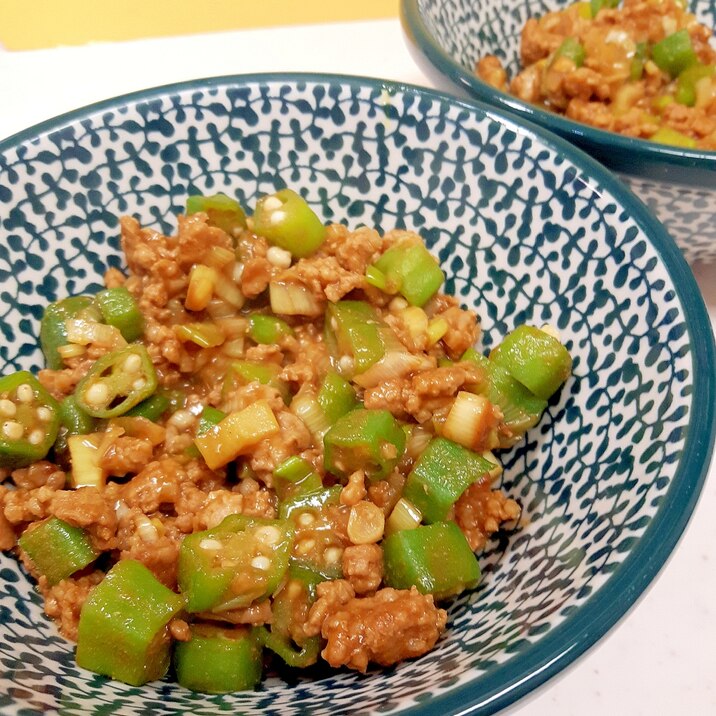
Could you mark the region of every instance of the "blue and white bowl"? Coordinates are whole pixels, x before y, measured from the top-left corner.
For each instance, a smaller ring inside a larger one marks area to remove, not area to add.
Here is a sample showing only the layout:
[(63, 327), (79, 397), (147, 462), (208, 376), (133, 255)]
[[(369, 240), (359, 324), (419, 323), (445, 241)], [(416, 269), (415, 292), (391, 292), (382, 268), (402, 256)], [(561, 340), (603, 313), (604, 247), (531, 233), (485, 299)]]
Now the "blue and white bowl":
[[(657, 215), (677, 242), (688, 260), (716, 260), (716, 152), (676, 148), (616, 134), (585, 125), (527, 103), (480, 80), (474, 73), (475, 61), (488, 54), (494, 54), (501, 59), (510, 76), (514, 76), (520, 68), (519, 53), (521, 31), (527, 19), (572, 4), (573, 0), (418, 0), (401, 0), (401, 20), (409, 48), (421, 68), (439, 86), (448, 84), (459, 95), (480, 100), (539, 124), (576, 144), (619, 175)], [(703, 24), (716, 29), (716, 0), (688, 0), (691, 10)]]
[(448, 274), (447, 289), (481, 314), (486, 350), (518, 323), (556, 325), (574, 358), (574, 374), (524, 443), (505, 455), (504, 488), (522, 503), (527, 521), (518, 532), (494, 541), (482, 558), (482, 584), (450, 605), (448, 630), (435, 650), (420, 659), (365, 674), (320, 671), (289, 681), (270, 675), (259, 691), (218, 697), (192, 693), (166, 681), (135, 688), (88, 673), (75, 665), (72, 646), (59, 637), (30, 581), (11, 555), (0, 555), (0, 712), (10, 714), (67, 713), (212, 715), (224, 710), (250, 715), (411, 713), (415, 714), (494, 713), (560, 671), (608, 631), (650, 583), (675, 546), (698, 497), (714, 439), (714, 344), (704, 306), (688, 267), (669, 237), (638, 200), (603, 168), (563, 140), (495, 110), (469, 105), (432, 91), (368, 79), (327, 76), (269, 75), (212, 79), (151, 90), (108, 101), (62, 116), (0, 143), (0, 277), (2, 292), (0, 363), (4, 371), (40, 366), (37, 332), (43, 305), (59, 296), (97, 289), (106, 265), (120, 266), (117, 217), (128, 212), (145, 224), (170, 231), (188, 193), (224, 191), (251, 208), (258, 196), (287, 184), (300, 189), (324, 220), (421, 231)]

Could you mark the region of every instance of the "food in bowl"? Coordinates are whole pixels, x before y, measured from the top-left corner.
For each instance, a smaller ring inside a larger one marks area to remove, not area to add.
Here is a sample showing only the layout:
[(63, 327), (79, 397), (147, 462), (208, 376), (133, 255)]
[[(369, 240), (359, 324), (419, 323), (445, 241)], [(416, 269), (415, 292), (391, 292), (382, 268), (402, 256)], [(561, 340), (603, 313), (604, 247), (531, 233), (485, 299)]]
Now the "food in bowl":
[(522, 29), (520, 51), (522, 70), (508, 83), (507, 74), (497, 56), (487, 55), (477, 60), (476, 71), (479, 78), (498, 89), (510, 92), (521, 99), (567, 116), (573, 120), (625, 135), (693, 149), (716, 150), (716, 49), (710, 44), (713, 33), (677, 0), (625, 0), (621, 8), (607, 0), (575, 3), (537, 18), (529, 18)]
[(518, 326), (486, 358), (473, 349), (480, 331), (476, 315), (439, 291), (445, 276), (417, 234), (402, 230), (388, 232), (323, 224), (299, 193), (284, 189), (261, 198), (249, 219), (236, 201), (224, 195), (190, 197), (175, 236), (166, 236), (124, 216), (120, 233), (130, 275), (110, 267), (102, 292), (59, 299), (45, 310), (39, 333), (47, 367), (36, 375), (23, 370), (0, 379), (0, 462), (7, 485), (0, 488), (0, 548), (16, 549), (44, 595), (45, 609), (68, 639), (77, 640), (77, 664), (136, 686), (166, 675), (172, 656), (178, 682), (192, 690), (218, 693), (254, 688), (262, 676), (264, 650), (294, 668), (308, 667), (319, 659), (364, 672), (371, 661), (386, 666), (430, 651), (446, 626), (447, 612), (436, 604), (475, 586), (481, 575), (475, 554), (501, 526), (519, 519), (520, 505), (490, 485), (502, 470), (492, 450), (513, 446), (534, 424), (571, 371), (571, 357), (552, 329)]

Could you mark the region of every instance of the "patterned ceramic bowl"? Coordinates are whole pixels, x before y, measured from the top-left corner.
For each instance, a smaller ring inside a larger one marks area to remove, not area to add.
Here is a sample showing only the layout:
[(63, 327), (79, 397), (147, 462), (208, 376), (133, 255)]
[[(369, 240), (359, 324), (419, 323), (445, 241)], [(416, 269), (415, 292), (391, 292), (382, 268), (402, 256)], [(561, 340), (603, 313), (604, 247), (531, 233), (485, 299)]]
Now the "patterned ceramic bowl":
[(357, 78), (288, 75), (221, 78), (156, 89), (94, 105), (28, 130), (0, 144), (0, 274), (2, 302), (0, 359), (4, 370), (38, 367), (37, 330), (43, 304), (65, 294), (95, 290), (107, 265), (119, 265), (117, 216), (129, 212), (145, 224), (169, 230), (189, 193), (224, 191), (251, 207), (257, 197), (287, 183), (301, 189), (323, 219), (388, 228), (405, 227), (420, 230), (448, 273), (447, 289), (481, 314), (485, 350), (519, 322), (557, 326), (574, 358), (574, 374), (525, 441), (505, 457), (504, 488), (524, 505), (525, 526), (493, 542), (480, 560), (485, 574), (480, 586), (450, 604), (448, 630), (434, 651), (417, 660), (365, 674), (319, 671), (289, 680), (270, 674), (259, 691), (218, 697), (194, 694), (166, 681), (133, 688), (81, 670), (74, 663), (72, 646), (58, 636), (26, 574), (9, 554), (0, 555), (0, 712), (10, 714), (67, 713), (212, 715), (224, 709), (251, 715), (406, 713), (414, 714), (493, 713), (554, 675), (600, 638), (626, 611), (659, 570), (676, 544), (699, 495), (714, 437), (714, 345), (705, 309), (688, 267), (669, 237), (643, 206), (601, 166), (559, 138), (485, 107), (470, 106), (429, 90)]
[[(557, 133), (578, 145), (619, 175), (657, 215), (677, 242), (688, 260), (716, 260), (716, 152), (679, 149), (603, 131), (538, 108), (494, 88), (477, 78), (473, 71), (476, 61), (484, 55), (493, 54), (500, 58), (512, 77), (519, 68), (520, 33), (527, 19), (572, 4), (572, 0), (410, 0), (401, 0), (401, 18), (410, 49), (423, 70), (440, 86), (448, 79), (458, 93), (508, 110)], [(689, 5), (700, 21), (712, 28), (716, 28), (716, 0), (689, 0)]]

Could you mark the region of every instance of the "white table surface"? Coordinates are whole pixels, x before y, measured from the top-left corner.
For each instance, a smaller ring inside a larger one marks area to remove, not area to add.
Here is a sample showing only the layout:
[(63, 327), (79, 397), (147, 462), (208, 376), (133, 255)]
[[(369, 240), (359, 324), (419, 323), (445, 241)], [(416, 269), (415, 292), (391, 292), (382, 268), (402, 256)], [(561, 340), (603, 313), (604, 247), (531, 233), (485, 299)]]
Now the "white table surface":
[[(358, 74), (432, 86), (408, 55), (397, 19), (382, 21), (258, 30), (13, 53), (0, 50), (0, 139), (57, 114), (122, 93), (177, 81), (218, 75), (273, 71), (308, 71)], [(576, 663), (531, 696), (502, 712), (511, 716), (655, 716), (716, 714), (716, 483), (716, 466), (713, 462), (697, 509), (674, 555), (647, 593), (611, 633)], [(716, 264), (693, 266), (713, 324), (716, 329)]]

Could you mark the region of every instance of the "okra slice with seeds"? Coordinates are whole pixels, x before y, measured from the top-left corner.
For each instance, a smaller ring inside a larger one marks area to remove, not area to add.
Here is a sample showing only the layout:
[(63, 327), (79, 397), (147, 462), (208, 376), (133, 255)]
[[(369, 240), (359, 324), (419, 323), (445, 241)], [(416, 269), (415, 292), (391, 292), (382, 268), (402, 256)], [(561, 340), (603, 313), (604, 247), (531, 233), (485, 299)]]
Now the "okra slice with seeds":
[(178, 572), (178, 581), (181, 591), (187, 598), (187, 611), (192, 612), (218, 612), (245, 607), (252, 602), (270, 596), (278, 587), (286, 572), (294, 538), (294, 528), (289, 521), (254, 518), (243, 515), (228, 515), (217, 528), (192, 534), (184, 538), (180, 550)]
[(157, 376), (147, 349), (142, 344), (133, 344), (123, 349), (109, 353), (97, 360), (88, 373), (78, 384), (75, 391), (77, 405), (89, 415), (99, 418), (110, 418), (123, 415), (154, 393), (157, 387)]
[(29, 371), (20, 371), (0, 379), (0, 466), (12, 469), (26, 466), (45, 457), (56, 440), (60, 424), (60, 405)]
[(253, 229), (257, 235), (262, 236), (270, 243), (288, 251), (295, 257), (307, 257), (316, 251), (326, 238), (326, 228), (316, 214), (302, 197), (293, 190), (286, 188), (261, 198), (257, 203), (253, 217)]

